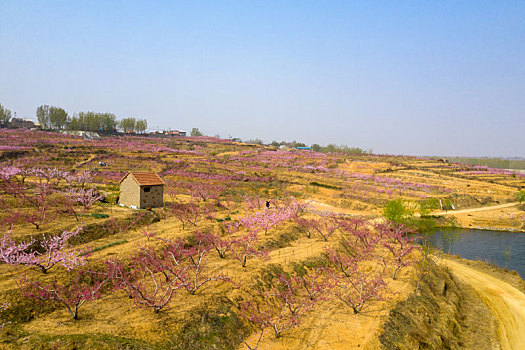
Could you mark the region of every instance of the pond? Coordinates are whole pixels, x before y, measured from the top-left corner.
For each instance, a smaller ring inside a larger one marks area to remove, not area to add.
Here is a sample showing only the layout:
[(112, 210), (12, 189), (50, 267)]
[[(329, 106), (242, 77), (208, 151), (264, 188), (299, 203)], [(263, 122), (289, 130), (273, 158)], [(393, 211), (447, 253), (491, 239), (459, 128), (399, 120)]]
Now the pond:
[[(504, 268), (506, 260), (504, 251), (510, 249), (508, 268), (517, 271), (524, 280), (525, 278), (525, 233), (462, 229), (455, 229), (453, 230), (437, 230), (430, 238), (430, 242), (434, 247), (439, 248), (445, 252), (448, 252), (450, 247), (450, 254), (458, 254), (462, 257), (467, 259), (474, 260), (479, 259)], [(453, 241), (450, 245), (450, 237), (453, 237)]]

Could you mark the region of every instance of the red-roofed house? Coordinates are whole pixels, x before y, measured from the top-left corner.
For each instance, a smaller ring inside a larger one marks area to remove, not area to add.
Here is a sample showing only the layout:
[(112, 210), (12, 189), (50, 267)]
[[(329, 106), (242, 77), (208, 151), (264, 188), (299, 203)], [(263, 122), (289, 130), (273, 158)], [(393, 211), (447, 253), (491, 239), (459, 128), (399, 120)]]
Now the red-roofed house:
[(165, 184), (163, 180), (154, 172), (128, 172), (120, 182), (120, 194), (119, 203), (128, 207), (135, 206), (141, 209), (148, 208), (161, 207), (164, 205), (163, 198), (163, 188)]

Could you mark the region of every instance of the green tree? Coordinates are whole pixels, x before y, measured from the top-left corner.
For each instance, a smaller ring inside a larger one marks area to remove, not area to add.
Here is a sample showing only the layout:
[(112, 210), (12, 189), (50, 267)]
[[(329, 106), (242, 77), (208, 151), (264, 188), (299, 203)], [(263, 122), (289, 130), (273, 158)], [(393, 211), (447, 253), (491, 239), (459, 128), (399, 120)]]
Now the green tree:
[(525, 201), (525, 190), (522, 190), (517, 193), (516, 192), (516, 197), (519, 202), (521, 203)]
[(116, 117), (114, 114), (110, 113), (103, 113), (101, 116), (101, 124), (99, 130), (101, 130), (111, 132), (115, 131), (117, 127), (117, 122)]
[(11, 111), (0, 104), (0, 124), (7, 124), (10, 120), (12, 116), (12, 112)]
[(96, 131), (97, 129), (98, 124), (97, 117), (97, 113), (89, 111), (87, 112), (79, 112), (78, 117), (79, 115), (80, 129), (78, 130), (89, 131)]
[(254, 139), (249, 140), (249, 143), (261, 145), (263, 145), (263, 140), (262, 140), (258, 138)]
[(305, 146), (307, 145), (302, 142), (300, 142), (293, 140), (291, 144), (291, 145), (293, 148), (300, 147), (307, 147)]
[(424, 200), (419, 203), (419, 210), (421, 217), (429, 216), (432, 211), (433, 210), (438, 209), (440, 208), (439, 204), (439, 200), (436, 198), (429, 198)]
[(67, 128), (70, 130), (79, 130), (79, 126), (78, 128), (79, 122), (78, 115), (76, 114), (74, 114), (73, 117), (70, 118), (68, 124), (67, 123)]
[(444, 241), (446, 244), (448, 248), (447, 250), (447, 254), (450, 254), (452, 249), (453, 243), (458, 240), (459, 236), (459, 234), (453, 227), (452, 229), (448, 229), (444, 231), (443, 236)]
[(136, 119), (134, 118), (124, 118), (120, 120), (119, 125), (120, 129), (124, 132), (126, 133), (130, 132), (134, 132), (136, 129)]
[(139, 133), (143, 133), (146, 131), (147, 127), (147, 120), (145, 119), (139, 119), (141, 120), (137, 120), (135, 126), (137, 132)]
[(356, 147), (350, 147), (346, 145), (341, 145), (329, 144), (325, 146), (321, 146), (317, 144), (311, 146), (314, 151), (326, 153), (334, 153), (355, 154), (365, 154), (366, 152), (360, 148)]
[(406, 201), (401, 198), (400, 198), (389, 201), (383, 210), (383, 214), (386, 219), (393, 222), (406, 224), (409, 220), (415, 213), (415, 209), (413, 205)]
[(63, 108), (52, 106), (50, 107), (49, 108), (49, 123), (52, 128), (58, 129), (62, 129), (66, 126), (68, 119), (68, 114)]
[(198, 129), (200, 128), (192, 128), (190, 135), (195, 137), (198, 136), (203, 136), (202, 132)]
[(442, 206), (444, 211), (452, 210), (454, 205), (453, 206), (453, 202), (450, 199), (446, 198), (442, 201)]
[(111, 132), (115, 131), (117, 127), (126, 132), (136, 131), (143, 132), (147, 127), (147, 123), (146, 119), (137, 121), (135, 118), (125, 118), (120, 121), (117, 121), (116, 116), (111, 113), (99, 113), (88, 111), (90, 112), (80, 112), (69, 119), (68, 128), (71, 130), (96, 131), (104, 131)]
[(38, 121), (43, 129), (48, 129), (51, 127), (50, 118), (50, 106), (46, 105), (42, 105), (37, 108), (36, 113), (36, 114)]
[(505, 259), (505, 265), (504, 270), (507, 271), (508, 271), (508, 266), (511, 254), (511, 247), (509, 246), (503, 250), (503, 252)]

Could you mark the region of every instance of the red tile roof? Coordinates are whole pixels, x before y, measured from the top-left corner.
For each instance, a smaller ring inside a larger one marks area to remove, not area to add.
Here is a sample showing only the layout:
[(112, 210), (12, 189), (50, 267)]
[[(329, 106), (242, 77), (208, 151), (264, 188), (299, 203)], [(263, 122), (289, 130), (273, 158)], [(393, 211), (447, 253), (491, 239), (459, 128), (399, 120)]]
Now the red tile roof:
[(162, 185), (166, 184), (164, 182), (156, 173), (152, 172), (129, 172), (121, 181), (121, 182), (129, 175), (131, 175), (134, 180), (140, 185), (138, 186), (151, 186)]

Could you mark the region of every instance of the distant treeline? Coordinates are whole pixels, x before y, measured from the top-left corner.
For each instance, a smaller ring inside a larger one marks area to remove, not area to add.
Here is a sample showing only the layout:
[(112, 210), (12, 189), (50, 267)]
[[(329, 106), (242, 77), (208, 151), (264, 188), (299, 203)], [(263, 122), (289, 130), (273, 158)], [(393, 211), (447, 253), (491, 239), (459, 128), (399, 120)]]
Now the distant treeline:
[(76, 113), (71, 118), (66, 111), (62, 108), (54, 106), (42, 105), (37, 108), (36, 113), (38, 121), (43, 129), (64, 129), (78, 131), (96, 131), (113, 132), (119, 129), (125, 132), (135, 132), (142, 133), (146, 131), (147, 127), (147, 119), (124, 118), (118, 121), (115, 115), (111, 113), (83, 112)]
[(508, 169), (512, 169), (525, 170), (525, 159), (514, 159), (492, 158), (482, 158), (460, 157), (453, 157), (449, 159), (448, 157), (449, 161), (455, 162), (472, 165), (477, 165), (486, 166), (491, 168)]
[[(373, 151), (371, 149), (367, 151), (357, 147), (351, 147), (344, 145), (329, 144), (325, 146), (322, 146), (318, 144), (313, 144), (310, 146), (302, 142), (294, 141), (288, 142), (290, 141), (282, 141), (280, 142), (276, 141), (272, 141), (271, 146), (276, 147), (284, 146), (292, 148), (303, 147), (310, 147), (313, 151), (317, 152), (326, 153), (332, 153), (355, 154), (372, 154)], [(264, 145), (263, 141), (257, 138), (246, 141), (249, 143)]]
[(371, 154), (373, 150), (370, 150), (366, 151), (360, 148), (356, 147), (350, 147), (346, 145), (341, 145), (329, 144), (325, 146), (321, 146), (317, 144), (313, 144), (311, 147), (312, 150), (317, 152), (328, 153), (332, 153), (355, 154)]

